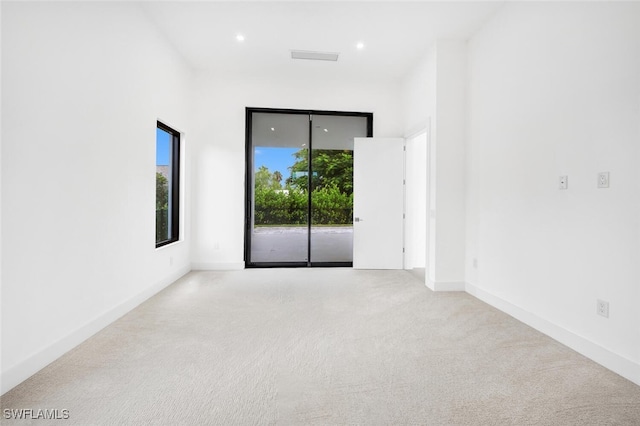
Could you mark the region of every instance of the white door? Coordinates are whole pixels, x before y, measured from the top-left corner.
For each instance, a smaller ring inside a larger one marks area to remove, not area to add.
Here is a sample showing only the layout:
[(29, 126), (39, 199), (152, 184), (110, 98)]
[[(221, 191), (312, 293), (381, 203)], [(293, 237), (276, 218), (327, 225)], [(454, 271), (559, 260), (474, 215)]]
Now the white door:
[(404, 140), (400, 138), (354, 138), (354, 202), (353, 265), (354, 269), (403, 269), (403, 187), (404, 163), (403, 152)]

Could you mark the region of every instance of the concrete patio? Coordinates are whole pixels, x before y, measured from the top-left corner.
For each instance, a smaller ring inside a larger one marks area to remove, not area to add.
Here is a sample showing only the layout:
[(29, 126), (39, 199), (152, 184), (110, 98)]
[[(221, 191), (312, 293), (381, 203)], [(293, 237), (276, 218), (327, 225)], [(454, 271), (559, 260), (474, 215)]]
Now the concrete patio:
[[(307, 262), (307, 244), (308, 228), (303, 226), (280, 226), (276, 227), (255, 227), (251, 237), (251, 261), (256, 263), (269, 262)], [(311, 228), (311, 262), (351, 262), (353, 258), (353, 226), (324, 226)]]

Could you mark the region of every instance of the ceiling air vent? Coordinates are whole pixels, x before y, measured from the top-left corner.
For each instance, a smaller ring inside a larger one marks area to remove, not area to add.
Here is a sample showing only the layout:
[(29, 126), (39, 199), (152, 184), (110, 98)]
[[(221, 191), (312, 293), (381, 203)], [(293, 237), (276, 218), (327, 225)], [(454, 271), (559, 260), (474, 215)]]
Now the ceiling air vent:
[(325, 61), (337, 61), (338, 59), (339, 53), (325, 52), (310, 51), (292, 50), (291, 53), (291, 58), (294, 59), (318, 60)]

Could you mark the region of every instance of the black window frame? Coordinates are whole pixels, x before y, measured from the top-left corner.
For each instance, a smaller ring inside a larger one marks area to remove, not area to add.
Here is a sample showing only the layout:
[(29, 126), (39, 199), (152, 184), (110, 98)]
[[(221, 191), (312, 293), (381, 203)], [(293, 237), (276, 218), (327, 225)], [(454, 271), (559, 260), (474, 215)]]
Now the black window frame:
[[(180, 231), (180, 147), (180, 132), (157, 120), (156, 133), (158, 128), (171, 135), (171, 160), (169, 173), (171, 177), (170, 186), (170, 201), (169, 199), (170, 209), (169, 213), (170, 221), (170, 236), (168, 239), (156, 242), (156, 248), (162, 247), (175, 242), (179, 241)], [(157, 227), (156, 232), (157, 235)]]

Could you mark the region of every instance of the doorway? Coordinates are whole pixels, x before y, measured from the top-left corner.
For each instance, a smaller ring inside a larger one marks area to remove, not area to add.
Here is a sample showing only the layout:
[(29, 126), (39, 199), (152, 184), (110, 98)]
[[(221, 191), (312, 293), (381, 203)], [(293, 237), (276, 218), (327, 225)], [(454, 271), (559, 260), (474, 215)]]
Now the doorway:
[(246, 108), (246, 180), (245, 267), (353, 266), (353, 159), (354, 137), (372, 137), (373, 113), (255, 108)]

